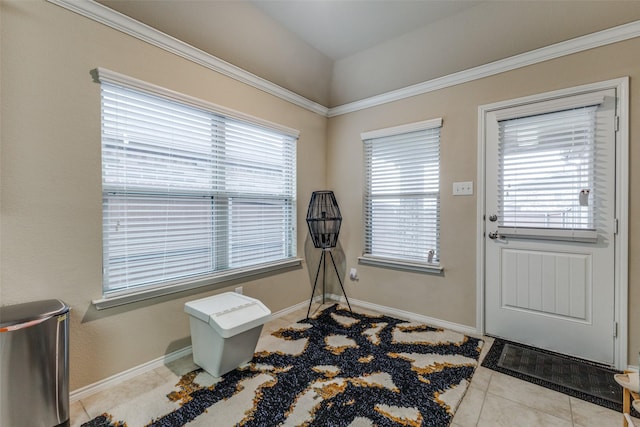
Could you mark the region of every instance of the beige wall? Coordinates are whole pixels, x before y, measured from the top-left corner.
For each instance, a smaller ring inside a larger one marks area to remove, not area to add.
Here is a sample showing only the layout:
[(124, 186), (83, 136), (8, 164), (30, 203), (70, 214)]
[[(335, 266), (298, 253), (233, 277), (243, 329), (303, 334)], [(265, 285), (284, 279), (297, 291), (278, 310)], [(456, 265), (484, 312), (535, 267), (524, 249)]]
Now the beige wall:
[[(636, 220), (640, 212), (640, 140), (640, 84), (640, 37), (632, 40), (580, 53), (468, 83), (330, 119), (328, 130), (328, 187), (334, 189), (343, 214), (342, 244), (345, 249), (347, 267), (358, 267), (360, 280), (356, 282), (346, 281), (347, 293), (350, 297), (400, 309), (472, 327), (476, 325), (476, 197), (452, 197), (451, 192), (453, 181), (477, 181), (477, 117), (479, 105), (630, 75), (630, 161), (629, 330), (629, 364), (636, 364), (640, 343), (640, 228)], [(441, 137), (441, 261), (445, 269), (444, 276), (401, 272), (356, 264), (362, 249), (362, 151), (361, 132), (437, 117), (444, 119)]]
[[(101, 185), (99, 84), (93, 83), (89, 71), (96, 67), (102, 67), (258, 117), (300, 130), (298, 149), (298, 254), (304, 254), (306, 204), (311, 192), (325, 184), (326, 118), (223, 76), (52, 4), (41, 1), (2, 1), (0, 10), (1, 52), (0, 78), (2, 130), (1, 143), (0, 297), (2, 305), (51, 298), (60, 298), (72, 306), (70, 371), (72, 391), (189, 345), (188, 319), (183, 310), (184, 301), (209, 295), (214, 291), (185, 293), (101, 311), (94, 310), (90, 300), (101, 297)], [(306, 300), (311, 289), (305, 268), (243, 283), (245, 293), (259, 298), (274, 312)]]

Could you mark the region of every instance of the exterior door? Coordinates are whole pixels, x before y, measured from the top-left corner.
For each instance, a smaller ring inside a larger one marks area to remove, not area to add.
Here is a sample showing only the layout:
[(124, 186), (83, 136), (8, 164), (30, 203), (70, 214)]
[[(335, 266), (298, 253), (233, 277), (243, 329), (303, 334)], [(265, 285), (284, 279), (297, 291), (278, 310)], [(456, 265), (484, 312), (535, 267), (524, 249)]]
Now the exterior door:
[(485, 114), (486, 150), (485, 173), (485, 326), (486, 334), (610, 365), (614, 364), (615, 328), (614, 274), (616, 221), (615, 216), (615, 148), (616, 90), (608, 89), (506, 107)]

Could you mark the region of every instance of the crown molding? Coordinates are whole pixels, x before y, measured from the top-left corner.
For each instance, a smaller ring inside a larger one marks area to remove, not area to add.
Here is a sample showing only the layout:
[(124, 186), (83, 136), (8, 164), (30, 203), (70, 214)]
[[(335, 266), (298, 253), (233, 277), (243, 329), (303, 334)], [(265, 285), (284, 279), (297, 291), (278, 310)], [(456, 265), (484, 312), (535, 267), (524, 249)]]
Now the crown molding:
[(79, 14), (210, 69), (325, 117), (333, 117), (381, 105), (453, 86), (583, 51), (634, 38), (640, 36), (640, 21), (636, 21), (517, 55), (385, 93), (335, 107), (328, 108), (264, 79), (129, 17), (91, 0), (46, 0), (49, 2)]
[(47, 0), (47, 1), (141, 40), (200, 65), (282, 99), (293, 104), (323, 116), (327, 116), (328, 108), (321, 105), (234, 65), (229, 63), (151, 27), (92, 0)]
[(640, 36), (640, 21), (636, 21), (608, 29), (569, 40), (497, 61), (410, 86), (339, 106), (329, 109), (327, 116), (333, 117), (361, 110), (419, 95), (520, 68), (579, 52), (634, 38)]

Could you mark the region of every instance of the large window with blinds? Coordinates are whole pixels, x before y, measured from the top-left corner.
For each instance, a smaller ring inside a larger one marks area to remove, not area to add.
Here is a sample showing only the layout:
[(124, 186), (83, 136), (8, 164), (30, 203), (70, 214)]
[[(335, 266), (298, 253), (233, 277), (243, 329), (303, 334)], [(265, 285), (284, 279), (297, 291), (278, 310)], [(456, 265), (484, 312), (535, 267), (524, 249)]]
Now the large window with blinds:
[(417, 123), (363, 133), (364, 151), (364, 253), (361, 261), (386, 264), (433, 268), (439, 265), (439, 224), (440, 204), (439, 187), (441, 118)]
[(107, 296), (190, 283), (206, 283), (229, 272), (248, 271), (296, 257), (296, 135), (203, 107), (180, 102), (156, 94), (101, 80), (102, 128), (103, 234), (103, 294)]

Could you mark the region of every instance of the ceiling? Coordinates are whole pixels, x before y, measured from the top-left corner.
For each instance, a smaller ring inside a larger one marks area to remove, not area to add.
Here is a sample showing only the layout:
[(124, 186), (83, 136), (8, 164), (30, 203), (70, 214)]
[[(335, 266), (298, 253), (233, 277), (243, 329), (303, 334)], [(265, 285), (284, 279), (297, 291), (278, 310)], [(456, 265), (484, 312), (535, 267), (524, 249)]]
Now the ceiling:
[(306, 42), (333, 60), (338, 60), (448, 17), (456, 13), (479, 4), (481, 0), (385, 0), (249, 0), (252, 4)]
[(103, 5), (326, 107), (334, 107), (406, 87), (640, 19), (640, 0), (625, 1), (611, 0), (267, 0), (94, 0)]

